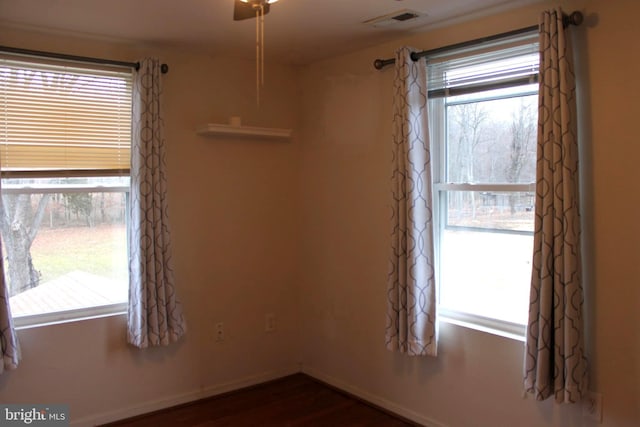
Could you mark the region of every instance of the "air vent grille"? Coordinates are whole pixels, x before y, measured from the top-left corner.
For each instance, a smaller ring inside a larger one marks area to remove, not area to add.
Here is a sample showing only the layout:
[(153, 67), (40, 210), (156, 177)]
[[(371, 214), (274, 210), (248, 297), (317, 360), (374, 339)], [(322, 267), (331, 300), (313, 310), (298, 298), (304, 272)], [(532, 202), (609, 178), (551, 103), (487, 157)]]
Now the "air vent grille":
[(396, 16), (393, 16), (392, 19), (399, 21), (406, 21), (418, 17), (418, 15), (414, 13), (409, 12), (405, 12), (401, 14)]
[(405, 10), (396, 11), (392, 13), (365, 20), (363, 23), (375, 27), (388, 27), (392, 26), (403, 27), (410, 25), (421, 23), (427, 17), (427, 13), (422, 13), (412, 10), (403, 9)]

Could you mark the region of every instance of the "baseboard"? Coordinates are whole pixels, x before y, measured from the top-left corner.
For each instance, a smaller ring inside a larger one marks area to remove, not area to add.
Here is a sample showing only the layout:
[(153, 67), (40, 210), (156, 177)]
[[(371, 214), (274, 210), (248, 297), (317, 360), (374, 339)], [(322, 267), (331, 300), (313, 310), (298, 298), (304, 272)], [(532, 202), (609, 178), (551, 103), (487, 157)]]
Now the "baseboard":
[(370, 403), (383, 409), (426, 427), (447, 427), (446, 425), (436, 421), (414, 411), (408, 409), (396, 403), (376, 395), (363, 390), (357, 387), (325, 374), (312, 368), (303, 367), (302, 372), (307, 375), (336, 388), (344, 391), (362, 400)]
[(368, 392), (317, 370), (308, 367), (293, 365), (285, 369), (270, 371), (190, 392), (183, 393), (114, 410), (70, 421), (70, 427), (90, 427), (133, 417), (214, 396), (259, 384), (301, 372), (307, 375), (374, 405), (426, 427), (447, 427), (447, 426), (414, 411), (408, 409), (397, 403)]
[(94, 415), (71, 421), (69, 427), (90, 427), (133, 417), (202, 399), (270, 381), (300, 372), (300, 368), (297, 364), (281, 370), (270, 371), (221, 384), (216, 385), (195, 391), (178, 394), (147, 402)]

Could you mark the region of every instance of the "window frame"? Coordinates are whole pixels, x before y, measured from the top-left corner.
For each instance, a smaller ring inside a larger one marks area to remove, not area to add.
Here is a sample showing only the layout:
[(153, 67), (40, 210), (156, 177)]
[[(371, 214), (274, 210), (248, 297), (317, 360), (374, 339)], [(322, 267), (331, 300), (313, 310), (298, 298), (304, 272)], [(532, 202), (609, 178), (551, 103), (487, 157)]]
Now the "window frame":
[[(89, 306), (80, 308), (56, 311), (13, 317), (15, 329), (23, 329), (51, 324), (62, 323), (107, 316), (125, 314), (128, 308), (128, 300), (120, 303)], [(84, 193), (124, 193), (126, 202), (126, 210), (128, 211), (130, 200), (130, 185), (99, 185), (77, 184), (38, 185), (20, 186), (16, 184), (2, 184), (2, 192), (10, 194), (31, 194)], [(128, 216), (125, 216), (125, 225), (128, 236), (129, 230)], [(120, 175), (126, 177), (130, 175)]]
[[(14, 194), (32, 194), (81, 193), (85, 194), (106, 193), (123, 193), (125, 198), (125, 214), (124, 219), (126, 232), (125, 243), (128, 252), (128, 239), (130, 228), (129, 210), (131, 189), (130, 170), (122, 167), (112, 168), (86, 168), (64, 169), (58, 168), (44, 169), (40, 168), (13, 170), (15, 169), (0, 170), (1, 187), (3, 193)], [(127, 300), (118, 303), (89, 306), (13, 317), (14, 326), (18, 329), (22, 329), (108, 316), (126, 314), (128, 307), (128, 294)], [(114, 75), (129, 76), (126, 82), (129, 90), (125, 93), (128, 97), (130, 121), (132, 120), (133, 88), (133, 70), (129, 64), (108, 64), (64, 58), (53, 58), (35, 53), (31, 54), (1, 53), (0, 58), (15, 59), (20, 63), (34, 63), (34, 71), (43, 65), (57, 64), (63, 67), (70, 67), (76, 70), (84, 70), (89, 77), (100, 78), (105, 69), (114, 71)], [(51, 179), (60, 178), (103, 178), (105, 177), (120, 177), (127, 178), (129, 184), (99, 184), (95, 183), (83, 184), (7, 184), (6, 180), (14, 178), (22, 178), (26, 179), (39, 178)], [(122, 126), (122, 122), (117, 122), (112, 126)], [(94, 161), (91, 157), (87, 157), (87, 163)], [(4, 143), (0, 142), (0, 149), (2, 149)]]
[[(447, 181), (447, 106), (446, 97), (486, 92), (492, 90), (530, 85), (538, 82), (538, 74), (483, 85), (479, 84), (450, 88), (429, 89), (429, 117), (432, 160), (434, 225), (435, 271), (438, 287), (438, 317), (444, 322), (485, 332), (524, 342), (527, 325), (448, 308), (442, 305), (440, 299), (440, 287), (444, 286), (441, 275), (442, 247), (441, 243), (442, 235), (447, 226), (448, 208), (447, 194), (452, 191), (529, 192), (535, 193), (535, 182), (521, 183), (455, 183)], [(481, 43), (475, 46), (465, 46), (463, 50), (441, 51), (432, 58), (427, 57), (426, 67), (430, 66), (429, 61), (450, 55), (459, 58), (478, 53), (496, 51), (507, 47), (531, 44), (537, 45), (537, 30), (512, 38), (496, 40), (491, 43)], [(538, 88), (514, 95), (499, 95), (495, 97), (481, 98), (474, 102), (534, 95), (538, 93)], [(429, 88), (431, 81), (429, 76)]]

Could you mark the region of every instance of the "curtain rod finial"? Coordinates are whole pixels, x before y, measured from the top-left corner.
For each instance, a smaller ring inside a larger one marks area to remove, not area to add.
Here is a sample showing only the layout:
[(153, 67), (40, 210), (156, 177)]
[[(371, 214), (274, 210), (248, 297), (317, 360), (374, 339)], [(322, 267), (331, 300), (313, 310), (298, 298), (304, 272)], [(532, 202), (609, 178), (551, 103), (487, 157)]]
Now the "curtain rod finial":
[(385, 59), (387, 60), (381, 59), (376, 59), (373, 63), (374, 67), (378, 70), (380, 70), (386, 66), (395, 63), (395, 58), (390, 58), (392, 59)]
[(579, 11), (574, 11), (569, 15), (565, 15), (563, 18), (563, 22), (565, 27), (571, 25), (578, 26), (582, 24), (584, 20), (584, 18), (583, 14)]

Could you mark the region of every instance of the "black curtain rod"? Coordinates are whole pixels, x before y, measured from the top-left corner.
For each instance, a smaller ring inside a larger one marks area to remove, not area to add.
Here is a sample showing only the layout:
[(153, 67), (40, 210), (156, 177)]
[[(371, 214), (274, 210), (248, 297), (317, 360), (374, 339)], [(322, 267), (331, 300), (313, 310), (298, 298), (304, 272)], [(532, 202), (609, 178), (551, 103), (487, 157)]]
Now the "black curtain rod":
[[(4, 52), (22, 55), (46, 57), (47, 58), (91, 63), (107, 65), (111, 65), (124, 67), (133, 68), (137, 71), (140, 67), (140, 62), (128, 62), (105, 59), (71, 55), (56, 53), (16, 48), (4, 46), (0, 46), (0, 52)], [(161, 71), (164, 75), (168, 72), (169, 68), (167, 64), (161, 64)]]
[[(434, 55), (444, 51), (462, 48), (493, 41), (512, 36), (523, 34), (537, 30), (539, 28), (538, 24), (533, 26), (527, 27), (485, 37), (433, 49), (419, 52), (412, 52), (410, 56), (413, 61), (416, 61), (423, 57)], [(575, 11), (569, 15), (563, 15), (563, 25), (565, 28), (571, 25), (580, 25), (583, 21), (583, 15), (580, 11)], [(390, 59), (376, 59), (373, 64), (375, 68), (379, 70), (388, 65), (395, 64), (395, 58)]]

